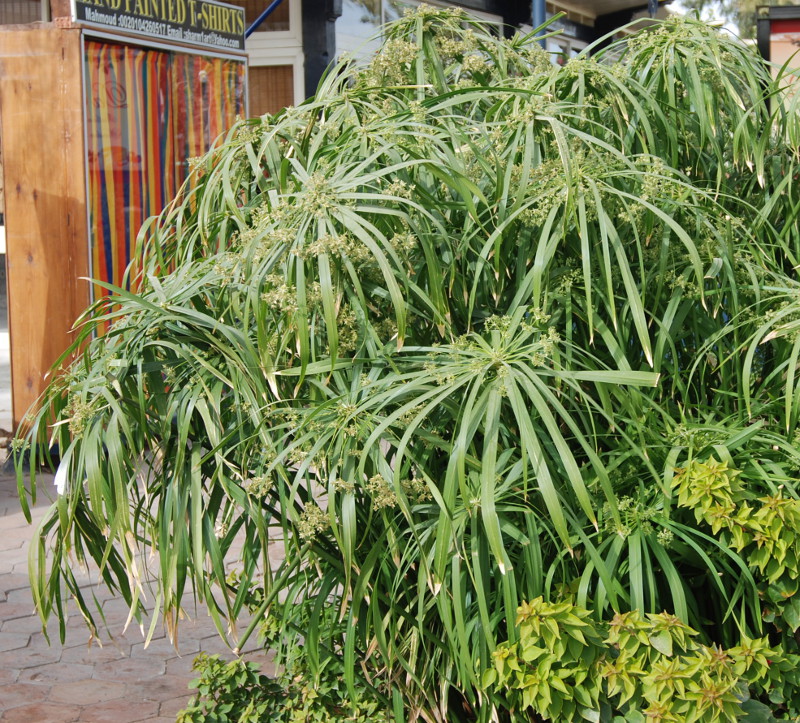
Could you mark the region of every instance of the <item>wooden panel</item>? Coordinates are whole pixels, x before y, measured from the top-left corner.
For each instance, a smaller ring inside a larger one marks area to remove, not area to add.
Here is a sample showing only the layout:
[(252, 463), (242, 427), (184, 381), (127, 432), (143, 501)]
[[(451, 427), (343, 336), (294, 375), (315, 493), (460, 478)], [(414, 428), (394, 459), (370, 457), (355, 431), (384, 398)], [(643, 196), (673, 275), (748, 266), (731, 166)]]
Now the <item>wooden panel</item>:
[[(284, 0), (258, 28), (258, 32), (269, 31), (286, 31), (290, 30), (290, 26), (289, 5), (292, 0)], [(245, 9), (245, 21), (248, 26), (254, 22), (263, 11), (267, 8), (269, 4), (268, 0), (225, 0), (229, 3)]]
[(249, 82), (249, 114), (254, 117), (269, 113), (274, 113), (281, 109), (294, 103), (293, 67), (288, 65), (280, 66), (250, 66), (248, 70)]
[(82, 111), (82, 61), (79, 30), (44, 28), (21, 30), (0, 30), (0, 118), (4, 165), (8, 292), (14, 427), (44, 388), (44, 375), (70, 342), (70, 328), (89, 300), (88, 283), (78, 278), (88, 276), (88, 255), (84, 166), (85, 156)]

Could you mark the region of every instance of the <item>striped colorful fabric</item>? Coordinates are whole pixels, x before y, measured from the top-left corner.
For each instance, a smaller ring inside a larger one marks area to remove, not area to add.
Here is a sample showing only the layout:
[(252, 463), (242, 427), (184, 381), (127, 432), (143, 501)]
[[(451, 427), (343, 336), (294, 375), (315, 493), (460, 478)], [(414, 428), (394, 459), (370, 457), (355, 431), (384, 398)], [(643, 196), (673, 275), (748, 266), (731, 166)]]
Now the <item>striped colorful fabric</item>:
[(170, 116), (172, 107), (168, 100), (170, 62), (169, 54), (132, 47), (89, 41), (85, 47), (88, 94), (87, 123), (89, 191), (92, 273), (99, 280), (117, 284), (121, 283), (140, 226), (148, 216), (160, 211), (175, 192), (174, 141)]
[(140, 227), (149, 216), (159, 213), (175, 194), (188, 173), (188, 159), (203, 154), (245, 109), (244, 62), (151, 50), (131, 46), (88, 40), (84, 46), (87, 86), (88, 188), (89, 195), (92, 272), (93, 278), (121, 286)]
[(190, 55), (176, 54), (173, 59), (172, 71), (172, 104), (175, 111), (175, 137), (179, 156), (183, 162), (181, 179), (185, 178), (187, 172), (186, 159), (200, 156), (208, 150), (214, 141), (230, 127), (236, 116), (244, 114), (244, 67), (241, 62)]

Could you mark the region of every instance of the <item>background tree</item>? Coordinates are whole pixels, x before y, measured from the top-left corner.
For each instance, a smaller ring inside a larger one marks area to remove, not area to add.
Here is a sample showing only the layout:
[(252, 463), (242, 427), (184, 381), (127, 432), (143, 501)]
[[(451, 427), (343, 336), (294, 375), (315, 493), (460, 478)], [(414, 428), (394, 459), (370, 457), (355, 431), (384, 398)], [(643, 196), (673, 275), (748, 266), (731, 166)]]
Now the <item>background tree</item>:
[(696, 12), (705, 17), (711, 17), (722, 20), (726, 23), (736, 28), (739, 36), (744, 39), (754, 39), (756, 34), (757, 8), (764, 5), (790, 5), (797, 4), (792, 0), (772, 0), (765, 2), (758, 0), (681, 0), (681, 7), (690, 13)]

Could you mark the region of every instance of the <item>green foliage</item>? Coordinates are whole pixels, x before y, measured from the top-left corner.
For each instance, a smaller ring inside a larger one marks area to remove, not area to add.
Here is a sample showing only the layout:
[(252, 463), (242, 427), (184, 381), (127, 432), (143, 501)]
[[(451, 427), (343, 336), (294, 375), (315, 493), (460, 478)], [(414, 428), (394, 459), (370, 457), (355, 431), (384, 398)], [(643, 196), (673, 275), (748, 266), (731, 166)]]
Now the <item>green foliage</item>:
[(255, 723), (266, 720), (273, 720), (272, 715), (281, 691), (265, 676), (259, 674), (257, 665), (237, 659), (226, 663), (217, 655), (209, 656), (202, 653), (194, 660), (193, 668), (200, 676), (189, 684), (199, 692), (179, 714), (177, 718), (178, 723), (197, 723), (204, 720), (210, 723)]
[(727, 462), (720, 462), (712, 457), (705, 462), (694, 460), (676, 471), (673, 484), (678, 490), (678, 505), (692, 509), (697, 522), (703, 521), (710, 526), (713, 534), (718, 535), (720, 542), (738, 552), (759, 581), (759, 592), (771, 605), (763, 610), (764, 617), (769, 623), (781, 618), (782, 626), (793, 633), (800, 627), (800, 596), (796, 597), (800, 575), (798, 567), (797, 542), (800, 535), (800, 500), (784, 498), (780, 487), (774, 495), (754, 499), (736, 480), (739, 472), (729, 468)]
[(383, 723), (388, 720), (378, 701), (370, 700), (368, 695), (354, 704), (349, 701), (341, 675), (331, 677), (313, 686), (302, 670), (294, 669), (275, 680), (257, 672), (259, 666), (236, 659), (227, 663), (218, 656), (201, 654), (195, 659), (193, 668), (200, 676), (189, 684), (198, 691), (177, 717), (177, 723), (262, 723), (266, 721), (277, 723)]
[(684, 467), (676, 470), (672, 486), (677, 488), (679, 505), (693, 510), (697, 522), (704, 520), (711, 526), (713, 534), (717, 534), (723, 526), (730, 528), (734, 526), (730, 516), (736, 509), (735, 501), (742, 498), (741, 489), (736, 482), (737, 470), (729, 469), (727, 462), (720, 462), (712, 457), (704, 463), (694, 459)]
[(744, 637), (739, 645), (727, 650), (697, 643), (698, 633), (669, 613), (641, 615), (636, 611), (616, 614), (609, 622), (593, 625), (589, 620), (591, 612), (567, 602), (548, 603), (538, 598), (518, 608), (519, 642), (502, 644), (493, 652), (494, 666), (483, 673), (483, 685), (502, 690), (514, 710), (532, 709), (545, 720), (602, 720), (637, 721), (653, 720), (693, 723), (737, 720), (760, 710), (763, 705), (750, 698), (750, 691), (781, 701), (787, 675), (796, 681), (795, 667), (800, 659), (772, 648), (766, 638), (752, 640)]
[[(645, 683), (655, 665), (675, 664), (685, 678), (676, 707), (708, 689), (697, 661), (765, 639), (783, 662), (798, 654), (795, 541), (800, 460), (800, 183), (800, 92), (774, 102), (789, 76), (774, 80), (752, 50), (705, 25), (683, 20), (661, 24), (559, 67), (551, 64), (534, 37), (501, 38), (456, 13), (424, 8), (386, 29), (385, 47), (363, 68), (345, 60), (328, 74), (313, 100), (270, 117), (242, 121), (202, 160), (170, 208), (144, 226), (130, 283), (87, 310), (72, 351), (83, 353), (56, 378), (25, 427), (34, 471), (49, 445), (58, 443), (64, 492), (39, 529), (31, 560), (34, 597), (43, 620), (58, 617), (64, 635), (65, 600), (71, 596), (92, 626), (101, 618), (73, 576), (73, 566), (91, 559), (136, 615), (173, 632), (189, 600), (206, 604), (222, 634), (239, 647), (260, 631), (286, 667), (296, 665), (314, 691), (336, 670), (350, 701), (374, 701), (406, 721), (529, 721), (533, 708), (662, 705), (662, 690)], [(729, 716), (744, 680), (754, 695), (741, 709), (785, 719), (798, 711), (794, 678), (786, 672), (780, 684), (725, 661), (716, 680), (719, 717)], [(513, 650), (553, 670), (521, 694), (482, 685), (500, 650)], [(516, 628), (517, 608), (538, 600), (558, 606), (539, 630), (548, 642), (531, 647), (538, 611)], [(626, 678), (579, 677), (593, 666), (614, 660), (632, 661)], [(636, 634), (607, 643), (614, 619), (636, 620)], [(156, 560), (154, 579), (146, 579), (141, 558)], [(247, 613), (254, 619), (244, 630), (234, 624)]]
[(493, 653), (494, 667), (484, 672), (482, 680), (484, 687), (495, 685), (500, 688), (511, 689), (509, 698), (519, 701), (519, 709), (532, 708), (547, 719), (564, 720), (579, 720), (582, 712), (598, 711), (601, 683), (596, 664), (602, 651), (602, 640), (589, 620), (590, 612), (565, 602), (559, 604), (547, 603), (540, 597), (518, 608), (516, 621), (519, 628), (519, 641), (513, 644), (501, 644)]

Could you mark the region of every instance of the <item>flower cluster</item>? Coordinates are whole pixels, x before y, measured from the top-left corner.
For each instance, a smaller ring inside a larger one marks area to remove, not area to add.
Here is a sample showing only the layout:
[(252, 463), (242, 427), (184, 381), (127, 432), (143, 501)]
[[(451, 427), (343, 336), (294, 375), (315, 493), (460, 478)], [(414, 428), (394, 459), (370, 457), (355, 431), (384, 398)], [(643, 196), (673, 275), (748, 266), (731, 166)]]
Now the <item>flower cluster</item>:
[(326, 513), (317, 505), (312, 503), (307, 505), (299, 517), (296, 525), (299, 537), (304, 540), (309, 541), (314, 539), (331, 525)]
[(381, 474), (377, 474), (370, 478), (366, 485), (366, 490), (372, 498), (372, 506), (373, 510), (378, 511), (396, 507), (398, 501), (396, 494), (386, 479)]

